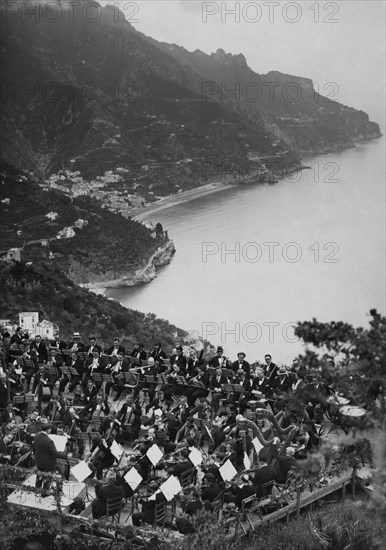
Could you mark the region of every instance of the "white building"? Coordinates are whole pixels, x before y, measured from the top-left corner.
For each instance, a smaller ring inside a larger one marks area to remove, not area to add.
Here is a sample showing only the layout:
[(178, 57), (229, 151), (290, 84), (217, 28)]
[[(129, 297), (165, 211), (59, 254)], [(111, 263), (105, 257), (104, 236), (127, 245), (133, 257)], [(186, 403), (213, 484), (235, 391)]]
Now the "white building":
[(7, 261), (15, 261), (20, 262), (21, 260), (22, 249), (20, 248), (12, 248), (7, 251)]
[(35, 335), (36, 334), (40, 335), (43, 339), (54, 339), (55, 327), (55, 325), (51, 322), (47, 320), (42, 320), (37, 326)]
[(24, 331), (28, 331), (29, 334), (34, 335), (36, 331), (36, 329), (39, 323), (39, 313), (37, 312), (23, 312), (19, 313), (19, 325)]

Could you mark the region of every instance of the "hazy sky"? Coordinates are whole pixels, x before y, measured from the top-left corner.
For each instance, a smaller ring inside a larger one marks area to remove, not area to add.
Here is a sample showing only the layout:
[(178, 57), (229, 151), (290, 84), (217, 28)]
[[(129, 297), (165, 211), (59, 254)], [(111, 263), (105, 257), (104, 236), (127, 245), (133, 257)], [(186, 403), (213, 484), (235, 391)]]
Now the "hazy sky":
[(334, 93), (333, 98), (351, 106), (365, 110), (370, 116), (384, 127), (385, 55), (385, 0), (340, 0), (335, 2), (302, 0), (297, 2), (282, 0), (203, 2), (199, 0), (101, 0), (101, 4), (118, 4), (129, 20), (137, 29), (158, 40), (181, 45), (191, 51), (199, 48), (207, 54), (222, 48), (227, 52), (244, 54), (250, 67), (257, 72), (264, 73), (273, 70), (309, 77), (319, 84), (321, 94), (326, 84), (326, 95)]

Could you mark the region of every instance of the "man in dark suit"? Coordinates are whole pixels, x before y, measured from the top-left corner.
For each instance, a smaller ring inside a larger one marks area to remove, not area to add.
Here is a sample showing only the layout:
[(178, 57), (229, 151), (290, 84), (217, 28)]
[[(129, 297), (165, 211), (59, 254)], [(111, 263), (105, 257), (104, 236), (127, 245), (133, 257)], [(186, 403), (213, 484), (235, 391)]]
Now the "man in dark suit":
[(59, 394), (63, 393), (66, 386), (69, 382), (69, 391), (73, 392), (78, 383), (80, 382), (83, 376), (84, 370), (84, 363), (82, 359), (77, 356), (76, 352), (72, 352), (66, 362), (66, 367), (74, 368), (77, 372), (77, 374), (72, 374), (70, 379), (67, 374), (62, 374), (59, 385)]
[(292, 381), (286, 368), (283, 364), (278, 369), (277, 375), (273, 381), (272, 387), (274, 394), (274, 398), (276, 396), (282, 395), (291, 390), (292, 386)]
[(37, 351), (38, 357), (38, 362), (41, 363), (46, 363), (48, 360), (48, 351), (46, 345), (42, 340), (40, 335), (36, 335), (34, 340), (31, 342), (30, 347), (30, 351), (34, 349)]
[(113, 341), (113, 346), (109, 347), (106, 351), (106, 354), (112, 356), (116, 356), (120, 355), (124, 356), (125, 354), (125, 349), (120, 343), (120, 339), (116, 336)]
[(126, 401), (121, 408), (118, 413), (117, 418), (121, 424), (122, 428), (122, 439), (126, 441), (134, 440), (138, 438), (140, 428), (141, 424), (141, 409), (138, 403), (133, 401), (133, 396), (129, 394), (126, 397)]
[(255, 377), (252, 386), (252, 390), (259, 391), (267, 398), (271, 397), (272, 391), (268, 378), (264, 376), (264, 372), (262, 368), (258, 367), (255, 371)]
[(220, 494), (221, 490), (219, 486), (216, 482), (215, 474), (208, 472), (204, 477), (202, 487), (201, 495), (202, 501), (206, 501), (213, 502), (219, 494)]
[(216, 368), (220, 366), (223, 368), (232, 368), (232, 365), (223, 354), (224, 350), (222, 346), (218, 346), (216, 351), (216, 355), (211, 358), (209, 362), (209, 366), (212, 367)]
[(296, 380), (292, 387), (293, 392), (296, 397), (303, 401), (305, 400), (305, 395), (306, 393), (304, 389), (308, 387), (308, 383), (305, 378), (306, 378), (307, 373), (306, 368), (301, 366), (297, 369), (296, 374)]
[(256, 471), (254, 476), (252, 480), (255, 487), (257, 495), (261, 498), (267, 497), (270, 493), (272, 489), (272, 485), (270, 486), (266, 485), (274, 480), (274, 472), (273, 468), (260, 460), (260, 467)]
[(147, 355), (145, 351), (144, 350), (144, 344), (140, 343), (132, 350), (131, 355), (132, 359), (133, 358), (132, 362), (133, 362), (140, 365), (141, 363), (147, 359)]
[(96, 499), (91, 503), (93, 518), (97, 519), (106, 515), (107, 511), (107, 500), (111, 498), (116, 498), (117, 502), (116, 506), (112, 511), (110, 508), (110, 512), (118, 512), (122, 506), (123, 494), (123, 490), (116, 478), (116, 475), (113, 471), (109, 470), (106, 476), (106, 484), (101, 484), (97, 483), (95, 487)]
[(183, 353), (183, 349), (181, 345), (177, 345), (179, 346), (176, 346), (176, 353), (171, 356), (171, 364), (172, 366), (176, 364), (177, 364), (180, 370), (184, 373), (186, 372), (187, 363), (187, 359), (185, 355)]
[(101, 352), (102, 354), (102, 346), (98, 345), (96, 341), (96, 337), (92, 335), (92, 336), (89, 337), (89, 343), (85, 351), (87, 351), (88, 355), (92, 355), (93, 352), (96, 351), (100, 354)]
[(156, 481), (152, 481), (149, 486), (153, 493), (154, 498), (145, 500), (146, 499), (140, 499), (138, 504), (141, 504), (142, 508), (141, 512), (135, 513), (132, 516), (132, 520), (133, 526), (139, 526), (143, 523), (153, 524), (155, 521), (155, 508), (156, 504), (167, 501), (163, 493), (161, 492), (156, 493), (158, 488), (158, 484)]
[(74, 352), (82, 351), (86, 351), (86, 347), (84, 343), (81, 341), (79, 332), (74, 332), (73, 339), (73, 340), (68, 343), (67, 349), (69, 349)]
[(285, 455), (279, 455), (276, 447), (272, 445), (273, 455), (276, 459), (276, 463), (274, 465), (274, 478), (277, 483), (284, 484), (287, 480), (288, 475), (290, 471), (296, 471), (299, 469), (299, 465), (298, 461), (294, 457), (295, 451), (293, 447), (287, 447)]
[[(37, 433), (33, 441), (33, 447), (35, 458), (35, 462), (37, 469), (41, 472), (54, 472), (57, 465), (57, 458), (66, 458), (66, 453), (61, 453), (57, 451), (55, 445), (48, 435), (51, 433), (52, 426), (49, 422), (41, 425), (41, 432)], [(38, 488), (42, 487), (42, 496), (48, 489), (52, 480), (43, 480), (43, 476), (39, 475), (39, 471), (36, 478), (36, 487)]]
[(239, 359), (232, 364), (232, 368), (235, 373), (237, 373), (237, 371), (241, 369), (244, 370), (245, 374), (247, 378), (250, 377), (250, 364), (246, 361), (245, 360), (245, 356), (246, 356), (244, 352), (239, 352), (237, 356), (238, 358)]
[(149, 357), (152, 357), (159, 364), (160, 372), (164, 372), (164, 359), (167, 359), (167, 355), (162, 349), (162, 344), (160, 343), (156, 343), (154, 349), (150, 354)]
[(223, 384), (229, 383), (228, 377), (224, 374), (223, 374), (221, 366), (216, 367), (216, 373), (212, 375), (210, 381), (209, 386), (212, 391), (212, 406), (214, 411), (218, 411), (220, 399), (224, 397), (225, 395), (222, 388)]
[(276, 364), (272, 362), (272, 358), (270, 354), (266, 354), (265, 357), (266, 366), (265, 369), (265, 375), (270, 383), (273, 381), (277, 374), (278, 368)]

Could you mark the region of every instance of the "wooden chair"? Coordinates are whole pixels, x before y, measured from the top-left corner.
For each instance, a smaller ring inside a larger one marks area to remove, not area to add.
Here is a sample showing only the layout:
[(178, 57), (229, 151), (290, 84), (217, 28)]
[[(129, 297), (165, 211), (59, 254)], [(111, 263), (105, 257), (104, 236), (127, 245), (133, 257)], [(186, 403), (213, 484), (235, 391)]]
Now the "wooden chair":
[(154, 511), (154, 521), (153, 526), (154, 530), (157, 526), (161, 526), (161, 527), (163, 531), (165, 523), (166, 517), (166, 502), (158, 502), (160, 503), (156, 503)]
[(191, 485), (192, 485), (196, 476), (196, 469), (194, 468), (190, 468), (190, 469), (183, 472), (180, 477), (180, 483), (182, 488), (185, 489)]
[(219, 494), (213, 501), (213, 506), (212, 510), (213, 514), (215, 514), (217, 518), (219, 518), (222, 508), (223, 505), (224, 491), (223, 489)]
[(236, 516), (236, 534), (240, 526), (244, 534), (245, 534), (250, 530), (254, 531), (254, 527), (251, 520), (249, 515), (250, 511), (253, 507), (254, 504), (258, 498), (256, 494), (251, 495), (242, 500), (241, 504), (240, 509)]
[(124, 506), (123, 498), (119, 496), (117, 497), (113, 497), (107, 498), (106, 503), (106, 516), (108, 520), (111, 519), (111, 522), (117, 521), (119, 524), (121, 512)]

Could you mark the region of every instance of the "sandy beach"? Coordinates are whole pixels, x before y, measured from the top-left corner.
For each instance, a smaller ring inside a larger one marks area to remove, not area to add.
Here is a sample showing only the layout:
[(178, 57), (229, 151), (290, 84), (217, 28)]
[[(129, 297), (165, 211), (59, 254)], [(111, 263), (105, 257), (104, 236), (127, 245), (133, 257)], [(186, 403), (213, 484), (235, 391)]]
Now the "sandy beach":
[(212, 183), (205, 185), (176, 194), (169, 195), (159, 200), (140, 209), (133, 210), (132, 217), (135, 221), (141, 221), (150, 214), (152, 214), (160, 210), (170, 207), (198, 198), (233, 187), (238, 184), (234, 184), (219, 182), (212, 182)]

